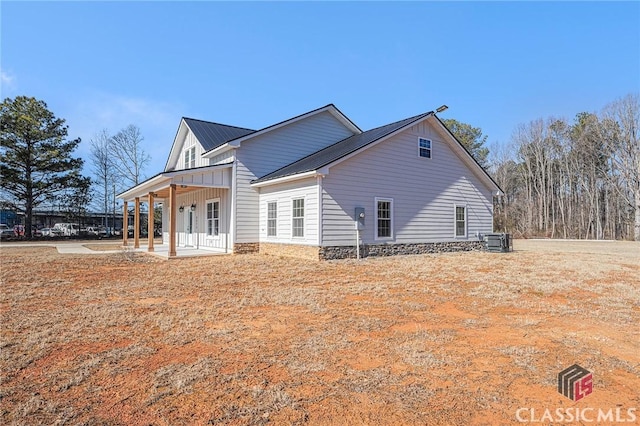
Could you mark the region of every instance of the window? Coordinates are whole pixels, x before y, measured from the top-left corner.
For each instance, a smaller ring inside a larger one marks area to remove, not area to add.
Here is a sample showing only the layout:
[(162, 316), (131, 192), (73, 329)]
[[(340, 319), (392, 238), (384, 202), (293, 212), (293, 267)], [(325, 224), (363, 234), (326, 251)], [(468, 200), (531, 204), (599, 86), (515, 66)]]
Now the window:
[(213, 200), (207, 202), (206, 207), (206, 222), (207, 236), (218, 236), (220, 229), (220, 204), (219, 200)]
[(195, 166), (196, 159), (195, 146), (190, 147), (192, 148), (187, 148), (184, 152), (184, 168), (186, 169), (190, 168), (194, 168)]
[(393, 199), (380, 199), (376, 198), (376, 239), (387, 239), (392, 238), (392, 234), (393, 224), (392, 220), (393, 210)]
[(420, 157), (429, 158), (431, 158), (431, 154), (432, 144), (431, 140), (422, 138), (419, 138), (419, 153)]
[(455, 237), (466, 237), (466, 206), (455, 206)]
[(267, 205), (267, 236), (277, 236), (277, 202), (268, 202)]
[(304, 199), (293, 199), (293, 210), (292, 237), (304, 237)]

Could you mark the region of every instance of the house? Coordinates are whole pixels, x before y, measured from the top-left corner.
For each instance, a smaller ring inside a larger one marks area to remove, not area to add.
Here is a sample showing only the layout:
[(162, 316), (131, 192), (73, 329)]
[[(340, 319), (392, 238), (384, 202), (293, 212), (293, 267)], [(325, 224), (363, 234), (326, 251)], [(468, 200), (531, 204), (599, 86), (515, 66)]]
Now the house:
[[(187, 118), (181, 119), (164, 171), (119, 195), (126, 205), (134, 202), (137, 222), (141, 203), (162, 202), (163, 244), (168, 244), (169, 258), (185, 247), (239, 254), (254, 252), (300, 256), (317, 259), (353, 257), (358, 252), (367, 256), (471, 249), (480, 248), (483, 234), (492, 232), (493, 198), (501, 189), (450, 132), (432, 111), (369, 130), (363, 131), (337, 108), (331, 104), (259, 130), (244, 128)], [(149, 252), (155, 250), (150, 240)]]

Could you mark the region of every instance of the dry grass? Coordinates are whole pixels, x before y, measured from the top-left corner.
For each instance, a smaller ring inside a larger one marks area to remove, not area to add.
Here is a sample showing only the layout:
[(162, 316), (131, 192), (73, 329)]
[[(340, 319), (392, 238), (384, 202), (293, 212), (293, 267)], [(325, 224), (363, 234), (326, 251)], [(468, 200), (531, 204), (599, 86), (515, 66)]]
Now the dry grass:
[(2, 250), (0, 420), (4, 424), (408, 424), (514, 424), (516, 409), (523, 406), (568, 406), (573, 404), (555, 391), (556, 372), (576, 362), (594, 372), (595, 392), (581, 402), (597, 407), (639, 407), (640, 364), (640, 245), (631, 243), (574, 243), (516, 241), (516, 252), (507, 254), (461, 253), (318, 263), (291, 259), (250, 255), (184, 259), (168, 262), (133, 252), (98, 256), (61, 256), (52, 248), (14, 248)]

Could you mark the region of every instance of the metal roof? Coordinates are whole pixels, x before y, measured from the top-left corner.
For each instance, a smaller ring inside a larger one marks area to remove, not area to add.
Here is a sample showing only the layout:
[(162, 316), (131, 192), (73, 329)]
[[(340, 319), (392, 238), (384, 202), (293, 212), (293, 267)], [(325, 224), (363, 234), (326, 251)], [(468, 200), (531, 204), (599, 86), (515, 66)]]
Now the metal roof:
[(255, 130), (226, 125), (212, 122), (183, 117), (183, 119), (203, 147), (205, 152), (217, 147), (229, 141), (255, 132)]
[(259, 183), (279, 178), (316, 170), (328, 165), (339, 159), (360, 149), (380, 139), (432, 114), (432, 111), (376, 128), (352, 136), (320, 150), (251, 182), (252, 183)]

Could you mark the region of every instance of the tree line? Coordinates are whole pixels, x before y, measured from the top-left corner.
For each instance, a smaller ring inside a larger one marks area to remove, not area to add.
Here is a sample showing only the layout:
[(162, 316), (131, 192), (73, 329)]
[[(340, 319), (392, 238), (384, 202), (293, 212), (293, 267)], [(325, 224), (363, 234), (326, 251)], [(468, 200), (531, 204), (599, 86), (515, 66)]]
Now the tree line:
[(519, 126), (514, 132), (509, 146), (493, 154), (490, 171), (497, 183), (505, 194), (495, 200), (494, 229), (512, 233), (517, 237), (534, 237), (596, 239), (633, 239), (640, 242), (640, 98), (638, 94), (630, 94), (609, 104), (598, 113), (581, 112), (570, 122), (561, 118), (541, 118)]
[(25, 218), (25, 237), (32, 238), (33, 213), (36, 208), (43, 206), (59, 206), (58, 210), (73, 218), (80, 218), (98, 200), (106, 216), (109, 201), (114, 199), (115, 192), (139, 184), (144, 168), (151, 160), (142, 147), (143, 138), (138, 126), (130, 125), (113, 135), (104, 130), (91, 139), (91, 159), (94, 177), (83, 176), (84, 160), (74, 154), (82, 139), (68, 139), (68, 128), (64, 119), (58, 118), (49, 110), (45, 102), (26, 96), (18, 96), (14, 99), (7, 98), (0, 105), (0, 192), (1, 208), (22, 212)]

